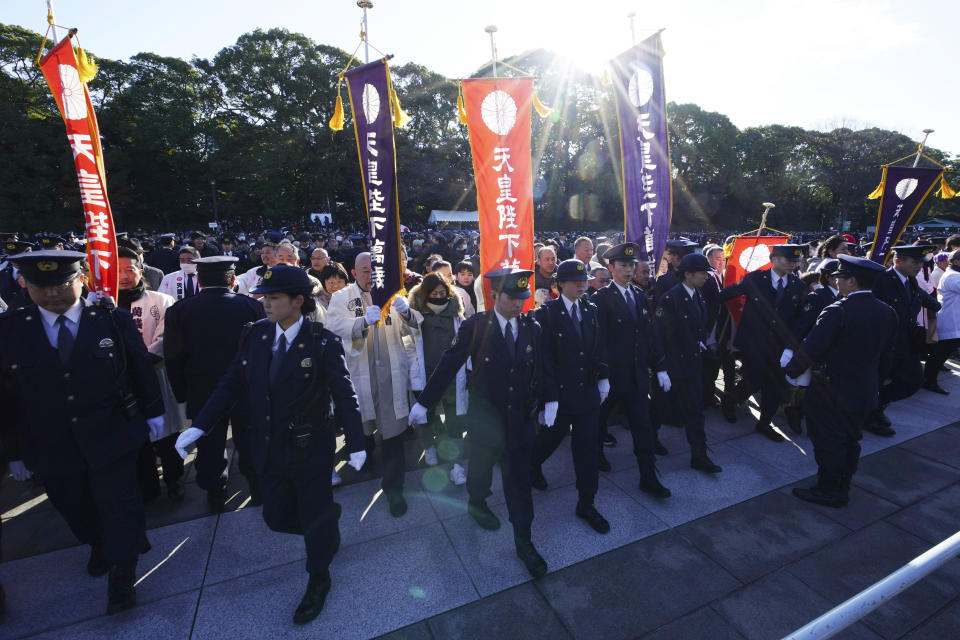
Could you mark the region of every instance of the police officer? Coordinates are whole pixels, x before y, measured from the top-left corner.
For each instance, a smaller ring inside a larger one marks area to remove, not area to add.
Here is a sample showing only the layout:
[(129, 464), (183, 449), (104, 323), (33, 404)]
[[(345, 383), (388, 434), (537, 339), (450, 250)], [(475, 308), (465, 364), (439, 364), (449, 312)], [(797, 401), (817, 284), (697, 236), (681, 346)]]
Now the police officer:
[(27, 282), (31, 297), (38, 302), (0, 316), (0, 401), (12, 419), (3, 421), (4, 443), (14, 477), (21, 481), (35, 473), (42, 481), (48, 497), (81, 543), (92, 546), (87, 572), (96, 577), (108, 573), (108, 614), (131, 607), (137, 602), (134, 587), (137, 557), (150, 548), (145, 535), (145, 516), (136, 475), (138, 451), (146, 441), (148, 430), (158, 436), (163, 428), (163, 400), (153, 365), (129, 312), (89, 305), (82, 298), (81, 265), (87, 254), (72, 251), (44, 250), (11, 256)]
[(684, 238), (667, 241), (665, 251), (667, 262), (667, 271), (657, 278), (651, 290), (651, 295), (654, 305), (660, 297), (675, 286), (680, 283), (681, 279), (677, 269), (683, 257), (692, 253), (698, 248), (697, 243)]
[(175, 238), (175, 234), (164, 234), (158, 237), (155, 249), (148, 254), (145, 258), (146, 262), (152, 266), (160, 269), (166, 275), (178, 270), (180, 265), (177, 253), (174, 249)]
[(878, 405), (879, 385), (877, 373), (881, 366), (881, 359), (894, 339), (898, 318), (890, 307), (877, 299), (871, 290), (884, 271), (882, 266), (866, 258), (838, 255), (837, 285), (841, 298), (824, 309), (785, 369), (787, 375), (796, 378), (811, 366), (815, 368), (803, 405), (818, 467), (818, 482), (811, 488), (795, 488), (792, 493), (800, 499), (833, 507), (845, 506), (849, 499), (850, 482), (857, 468), (860, 451), (861, 430), (867, 417)]
[[(631, 280), (638, 261), (639, 246), (633, 243), (625, 243), (609, 248), (603, 257), (609, 262), (613, 281), (596, 292), (590, 299), (597, 307), (601, 335), (608, 346), (609, 395), (601, 406), (599, 417), (599, 435), (602, 443), (610, 414), (618, 405), (626, 418), (633, 439), (633, 451), (639, 467), (641, 490), (658, 498), (670, 497), (670, 491), (659, 482), (656, 474), (654, 449), (655, 437), (651, 423), (649, 406), (650, 372), (654, 370), (663, 389), (669, 390), (670, 382), (662, 354), (654, 338), (646, 296)], [(611, 468), (601, 449), (599, 469), (608, 473)]]
[[(200, 291), (196, 296), (179, 301), (167, 310), (165, 318), (165, 337), (163, 345), (166, 370), (177, 401), (185, 404), (186, 418), (194, 419), (214, 390), (235, 356), (244, 327), (265, 317), (262, 304), (248, 296), (232, 293), (237, 257), (214, 256), (195, 260)], [(226, 464), (224, 453), (228, 423), (232, 424), (233, 440), (239, 456), (240, 470), (247, 480), (253, 505), (261, 504), (261, 496), (251, 459), (248, 408), (244, 399), (229, 414), (212, 426), (207, 436), (198, 442), (195, 464), (197, 485), (207, 492), (208, 504), (213, 513), (222, 511), (226, 489)]]
[(540, 430), (535, 440), (533, 452), (532, 486), (544, 491), (548, 486), (541, 467), (572, 429), (572, 452), (579, 499), (574, 513), (599, 533), (609, 533), (610, 525), (593, 505), (598, 486), (600, 448), (598, 425), (598, 411), (610, 388), (606, 360), (606, 349), (599, 328), (596, 306), (584, 297), (588, 279), (586, 265), (575, 257), (559, 263), (556, 274), (561, 294), (557, 299), (548, 300), (537, 309), (535, 316), (544, 332), (542, 342), (544, 366), (553, 372), (543, 390), (545, 404), (543, 424), (547, 427)]
[(706, 348), (708, 312), (701, 289), (713, 268), (702, 254), (688, 254), (682, 258), (677, 268), (681, 282), (665, 293), (658, 301), (653, 323), (654, 333), (664, 353), (667, 371), (673, 387), (672, 399), (675, 405), (675, 412), (685, 429), (687, 440), (691, 448), (691, 468), (709, 473), (717, 473), (723, 470), (707, 456), (702, 385), (702, 355)]
[(541, 361), (541, 327), (532, 317), (520, 314), (525, 300), (531, 296), (529, 280), (533, 271), (508, 268), (485, 273), (484, 277), (490, 280), (495, 305), (493, 309), (475, 314), (462, 323), (453, 345), (445, 351), (409, 416), (409, 424), (425, 424), (428, 409), (438, 401), (458, 370), (470, 359), (472, 370), (468, 377), (470, 427), (467, 433), (467, 445), (470, 455), (467, 473), (468, 512), (483, 529), (494, 530), (500, 528), (500, 521), (485, 503), (490, 493), (493, 465), (500, 463), (505, 497), (510, 520), (513, 526), (516, 552), (532, 576), (540, 577), (546, 573), (547, 565), (532, 543), (531, 530), (533, 515), (530, 474), (536, 420), (540, 397), (540, 379), (545, 369)]
[(0, 267), (0, 297), (4, 300), (8, 307), (13, 309), (31, 303), (27, 293), (18, 280), (17, 276), (20, 270), (9, 260), (9, 256), (32, 251), (36, 247), (31, 243), (8, 238), (4, 243), (5, 254), (8, 258)]
[(890, 354), (889, 381), (881, 386), (878, 409), (871, 414), (865, 428), (875, 434), (883, 436), (891, 436), (895, 434), (889, 419), (884, 414), (885, 408), (892, 402), (912, 396), (922, 386), (923, 378), (922, 360), (926, 346), (926, 329), (918, 323), (918, 316), (923, 308), (938, 312), (942, 306), (935, 298), (920, 288), (916, 278), (923, 266), (924, 261), (930, 258), (936, 249), (935, 245), (904, 245), (893, 247), (895, 264), (876, 279), (874, 293), (878, 299), (892, 307), (897, 314), (898, 326)]
[(786, 383), (781, 373), (781, 360), (786, 360), (796, 345), (793, 330), (800, 317), (807, 286), (793, 273), (806, 251), (806, 245), (782, 244), (771, 247), (771, 269), (749, 272), (738, 282), (723, 288), (720, 298), (725, 301), (746, 295), (743, 313), (734, 340), (734, 346), (740, 351), (742, 379), (736, 388), (724, 393), (721, 406), (728, 422), (736, 422), (735, 406), (742, 403), (757, 390), (761, 390), (760, 415), (754, 429), (775, 442), (783, 441), (783, 436), (771, 426), (771, 421), (786, 394)]
[(331, 481), (337, 437), (330, 416), (331, 395), (344, 432), (351, 465), (358, 470), (365, 459), (359, 407), (347, 370), (340, 338), (304, 317), (314, 309), (310, 281), (301, 269), (280, 264), (265, 271), (262, 284), (253, 291), (263, 296), (266, 319), (254, 323), (241, 337), (239, 350), (219, 384), (195, 418), (192, 427), (184, 431), (176, 443), (182, 457), (186, 457), (186, 447), (213, 432), (215, 426), (228, 416), (233, 406), (245, 398), (249, 402), (253, 460), (261, 485), (264, 521), (272, 530), (305, 536), (309, 579), (306, 591), (292, 618), (297, 625), (311, 621), (320, 613), (331, 585), (329, 565), (340, 543), (338, 523), (341, 507), (333, 501)]

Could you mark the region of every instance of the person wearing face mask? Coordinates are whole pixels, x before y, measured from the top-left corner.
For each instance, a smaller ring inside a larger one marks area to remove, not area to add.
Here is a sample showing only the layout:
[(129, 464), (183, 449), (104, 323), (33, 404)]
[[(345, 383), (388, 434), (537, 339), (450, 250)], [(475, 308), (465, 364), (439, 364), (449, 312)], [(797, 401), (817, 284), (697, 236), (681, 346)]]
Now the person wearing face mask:
[(416, 337), (422, 317), (419, 311), (411, 309), (402, 295), (394, 298), (387, 313), (383, 313), (379, 306), (373, 304), (370, 292), (372, 281), (371, 254), (366, 252), (356, 255), (353, 273), (356, 282), (332, 294), (327, 315), (328, 328), (343, 340), (348, 368), (359, 399), (368, 455), (375, 449), (378, 435), (382, 445), (382, 485), (391, 515), (398, 518), (408, 511), (403, 493), (405, 463), (404, 438), (409, 410), (408, 399), (412, 386), (410, 361), (416, 358)]
[(191, 297), (199, 291), (199, 285), (196, 273), (196, 266), (192, 261), (201, 258), (200, 252), (192, 246), (184, 246), (179, 250), (178, 257), (180, 261), (180, 269), (165, 275), (156, 291), (173, 297), (175, 301)]
[[(443, 353), (453, 342), (465, 316), (463, 302), (454, 287), (436, 271), (424, 277), (423, 281), (410, 291), (408, 298), (411, 308), (421, 313), (423, 317), (418, 344), (419, 362), (423, 369), (423, 381), (427, 379), (437, 367)], [(418, 429), (427, 466), (435, 466), (441, 461), (453, 463), (449, 476), (452, 484), (461, 485), (466, 482), (466, 473), (462, 464), (464, 422), (461, 416), (466, 412), (466, 371), (462, 368), (443, 393), (437, 407), (429, 412), (427, 423)], [(440, 417), (439, 407), (442, 406), (443, 422)]]

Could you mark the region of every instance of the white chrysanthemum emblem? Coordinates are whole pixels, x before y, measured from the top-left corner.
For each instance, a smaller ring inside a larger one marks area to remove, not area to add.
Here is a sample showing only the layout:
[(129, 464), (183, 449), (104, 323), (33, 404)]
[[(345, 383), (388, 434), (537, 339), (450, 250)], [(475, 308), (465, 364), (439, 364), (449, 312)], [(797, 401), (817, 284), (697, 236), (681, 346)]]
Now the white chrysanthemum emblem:
[(646, 69), (638, 69), (632, 76), (628, 85), (628, 96), (631, 103), (637, 108), (639, 108), (647, 103), (651, 99), (654, 89), (654, 84), (652, 76)]
[(377, 119), (379, 115), (381, 102), (379, 93), (373, 85), (369, 84), (365, 84), (362, 94), (362, 106), (365, 117), (368, 124), (374, 123)]
[(481, 118), (490, 130), (499, 135), (506, 135), (516, 123), (517, 107), (512, 97), (507, 93), (501, 90), (496, 90), (487, 95), (481, 103)]
[(743, 250), (739, 257), (739, 262), (741, 266), (745, 271), (750, 272), (757, 270), (770, 262), (770, 249), (768, 245), (760, 243), (753, 247)]
[(86, 100), (83, 87), (78, 75), (77, 69), (73, 66), (60, 64), (59, 67), (59, 72), (62, 88), (62, 100), (65, 117), (69, 120), (79, 120), (86, 119), (87, 115), (87, 111)]
[(901, 201), (904, 200), (910, 196), (918, 186), (918, 180), (914, 178), (899, 180), (895, 188), (895, 192)]

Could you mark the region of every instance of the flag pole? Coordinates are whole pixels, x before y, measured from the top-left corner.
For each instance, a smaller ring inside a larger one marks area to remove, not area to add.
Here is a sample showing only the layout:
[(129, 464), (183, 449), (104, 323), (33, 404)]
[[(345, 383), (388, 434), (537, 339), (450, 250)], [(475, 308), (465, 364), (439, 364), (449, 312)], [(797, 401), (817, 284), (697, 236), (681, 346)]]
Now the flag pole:
[(630, 22), (630, 29), (631, 33), (632, 45), (634, 46), (636, 45), (635, 26), (635, 20), (636, 12), (631, 12), (626, 15)]
[(935, 131), (932, 129), (924, 129), (923, 132), (925, 134), (923, 139), (919, 147), (913, 164), (913, 168), (917, 168), (921, 155), (922, 151), (924, 148), (929, 134)]
[(494, 34), (498, 31), (496, 25), (490, 25), (484, 28), (485, 32), (489, 34), (490, 38), (492, 58), (493, 64), (492, 62), (493, 77), (497, 78), (497, 53)]
[(52, 30), (54, 45), (56, 45), (59, 39), (58, 37), (57, 28), (54, 23), (55, 21), (52, 0), (47, 0), (48, 15), (47, 19), (50, 26)]

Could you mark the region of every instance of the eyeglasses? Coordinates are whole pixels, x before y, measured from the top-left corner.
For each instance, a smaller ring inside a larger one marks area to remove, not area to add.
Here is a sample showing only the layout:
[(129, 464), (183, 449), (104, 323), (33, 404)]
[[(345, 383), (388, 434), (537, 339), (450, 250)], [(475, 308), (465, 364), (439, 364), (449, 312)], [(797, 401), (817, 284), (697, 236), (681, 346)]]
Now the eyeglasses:
[(610, 278), (602, 278), (598, 277), (594, 279), (596, 279), (598, 283), (604, 284), (608, 284), (613, 280)]

